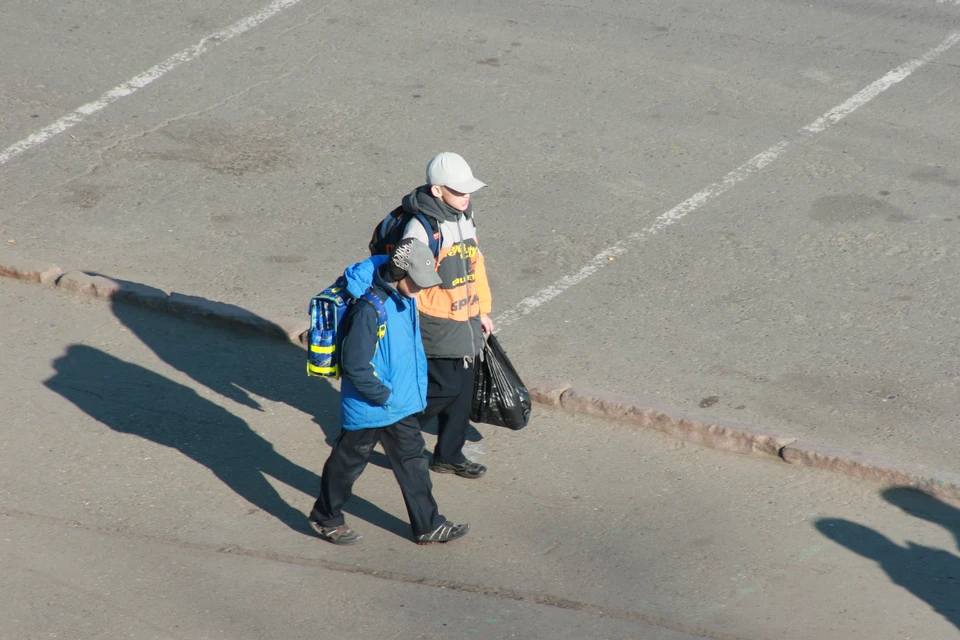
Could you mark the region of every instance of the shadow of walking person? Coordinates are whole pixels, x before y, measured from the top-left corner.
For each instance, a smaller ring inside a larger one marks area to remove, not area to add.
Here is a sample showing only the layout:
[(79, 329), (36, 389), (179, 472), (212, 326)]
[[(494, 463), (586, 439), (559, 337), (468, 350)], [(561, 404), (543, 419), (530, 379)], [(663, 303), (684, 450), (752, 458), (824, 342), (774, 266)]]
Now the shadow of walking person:
[[(255, 432), (242, 420), (220, 406), (198, 395), (194, 390), (138, 365), (126, 362), (97, 349), (83, 345), (71, 345), (65, 354), (54, 361), (55, 375), (45, 381), (45, 385), (71, 402), (90, 416), (118, 432), (135, 435), (174, 449), (208, 468), (230, 488), (253, 505), (272, 515), (296, 531), (313, 535), (304, 513), (288, 504), (266, 479), (268, 475), (308, 495), (316, 495), (321, 481), (317, 474), (294, 463), (276, 452), (272, 444)], [(408, 524), (362, 499), (357, 499), (350, 510), (354, 515), (403, 536), (408, 535)]]
[(953, 535), (958, 552), (960, 552), (960, 509), (948, 504), (925, 492), (911, 487), (892, 487), (885, 490), (881, 494), (886, 501), (900, 508), (906, 513), (915, 517), (940, 525)]
[[(304, 350), (283, 340), (269, 340), (251, 331), (226, 331), (210, 322), (189, 322), (115, 299), (110, 302), (113, 315), (162, 360), (218, 394), (246, 407), (263, 410), (255, 396), (289, 405), (312, 417), (332, 443), (339, 431), (338, 419), (339, 405), (338, 391), (324, 380), (311, 379), (306, 376), (306, 356)], [(250, 317), (251, 322), (267, 322), (254, 314), (233, 305), (211, 302), (201, 298), (175, 294), (169, 297), (170, 304), (219, 306), (224, 314)], [(138, 284), (137, 288), (163, 300), (166, 295), (162, 290)], [(117, 279), (123, 285), (132, 285)]]
[[(332, 446), (339, 433), (339, 391), (323, 379), (311, 378), (306, 375), (306, 351), (284, 340), (267, 339), (251, 331), (227, 331), (210, 323), (187, 321), (114, 299), (111, 308), (114, 316), (162, 360), (218, 394), (243, 406), (258, 410), (264, 410), (256, 397), (287, 405), (311, 417), (324, 433), (326, 443)], [(172, 304), (218, 307), (224, 314), (249, 318), (256, 323), (269, 324), (266, 320), (242, 308), (182, 294), (174, 294), (169, 298)], [(137, 283), (137, 289), (160, 299), (166, 295), (162, 290)], [(375, 451), (369, 463), (385, 468), (390, 468), (385, 455)], [(128, 286), (133, 283), (115, 280)], [(278, 335), (283, 331), (277, 326)]]
[(873, 529), (842, 519), (825, 518), (817, 521), (814, 526), (825, 536), (856, 553), (877, 563), (885, 571), (892, 581), (927, 603), (950, 623), (960, 629), (960, 557), (944, 550), (917, 544), (909, 540), (905, 546), (900, 546)]

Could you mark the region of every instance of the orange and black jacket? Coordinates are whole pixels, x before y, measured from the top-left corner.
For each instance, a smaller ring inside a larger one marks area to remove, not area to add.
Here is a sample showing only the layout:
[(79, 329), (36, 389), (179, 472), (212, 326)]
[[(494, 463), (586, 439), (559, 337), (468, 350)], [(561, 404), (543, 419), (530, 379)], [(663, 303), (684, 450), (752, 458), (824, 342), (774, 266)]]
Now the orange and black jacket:
[[(440, 285), (423, 291), (417, 296), (424, 348), (428, 358), (471, 358), (477, 355), (482, 347), (480, 316), (490, 314), (492, 307), (491, 294), (486, 274), (484, 259), (479, 247), (471, 204), (465, 212), (458, 212), (432, 196), (428, 186), (421, 186), (403, 198), (402, 207), (411, 213), (421, 213), (437, 221), (441, 244), (436, 268), (443, 281)], [(426, 234), (434, 231), (426, 228), (414, 217), (404, 231), (404, 237), (416, 237), (429, 246)]]

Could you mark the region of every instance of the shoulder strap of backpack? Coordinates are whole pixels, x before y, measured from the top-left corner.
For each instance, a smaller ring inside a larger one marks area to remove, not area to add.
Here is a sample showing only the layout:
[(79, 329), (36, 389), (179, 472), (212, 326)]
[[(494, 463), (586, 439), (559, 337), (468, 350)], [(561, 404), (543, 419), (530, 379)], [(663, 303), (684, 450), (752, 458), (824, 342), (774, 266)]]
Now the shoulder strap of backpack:
[(392, 226), (403, 220), (404, 212), (402, 206), (398, 206), (387, 214), (380, 225), (380, 231), (381, 237), (385, 237)]
[(371, 288), (361, 295), (359, 299), (368, 302), (376, 310), (378, 328), (377, 332), (378, 340), (384, 337), (386, 329), (386, 310), (380, 298), (373, 292)]
[(436, 261), (439, 257), (442, 239), (438, 221), (421, 213), (417, 213), (412, 215), (421, 222), (424, 228), (428, 239), (430, 249)]

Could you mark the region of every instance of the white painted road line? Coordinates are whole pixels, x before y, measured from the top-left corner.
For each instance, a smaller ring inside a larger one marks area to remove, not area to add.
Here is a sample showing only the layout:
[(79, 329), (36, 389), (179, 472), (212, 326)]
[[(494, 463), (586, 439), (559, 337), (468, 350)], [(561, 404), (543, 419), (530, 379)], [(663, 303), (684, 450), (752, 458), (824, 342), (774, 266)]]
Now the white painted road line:
[(801, 129), (801, 133), (818, 134), (848, 115), (897, 83), (903, 80), (915, 71), (941, 55), (960, 41), (960, 32), (954, 32), (947, 37), (935, 48), (931, 50), (921, 57), (910, 61), (891, 71), (864, 89), (811, 124)]
[(495, 318), (495, 326), (508, 326), (592, 275), (608, 264), (611, 259), (628, 252), (651, 237), (725, 192), (779, 158), (793, 141), (821, 133), (858, 109), (880, 94), (901, 81), (960, 42), (960, 31), (950, 34), (936, 47), (919, 58), (910, 61), (891, 71), (796, 133), (792, 139), (781, 142), (754, 157), (729, 173), (719, 182), (710, 185), (655, 219), (652, 226), (632, 234), (598, 254), (576, 273), (564, 277), (533, 295), (522, 300), (513, 308)]
[(203, 38), (195, 45), (173, 56), (104, 94), (100, 99), (84, 105), (34, 134), (4, 150), (0, 155), (0, 166), (79, 123), (89, 116), (100, 111), (117, 100), (127, 96), (148, 85), (179, 66), (205, 53), (209, 47), (223, 43), (252, 29), (285, 9), (297, 4), (302, 0), (275, 0), (270, 5), (222, 30), (218, 31)]

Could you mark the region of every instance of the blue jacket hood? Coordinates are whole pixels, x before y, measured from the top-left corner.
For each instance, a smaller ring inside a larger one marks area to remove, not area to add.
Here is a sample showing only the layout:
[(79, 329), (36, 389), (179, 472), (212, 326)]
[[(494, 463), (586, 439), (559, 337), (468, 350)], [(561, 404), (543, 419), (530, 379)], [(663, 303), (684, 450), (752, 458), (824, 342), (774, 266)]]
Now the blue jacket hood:
[(347, 288), (349, 293), (354, 297), (360, 297), (373, 284), (375, 272), (390, 259), (385, 255), (375, 255), (361, 262), (351, 265), (343, 272), (348, 284)]

